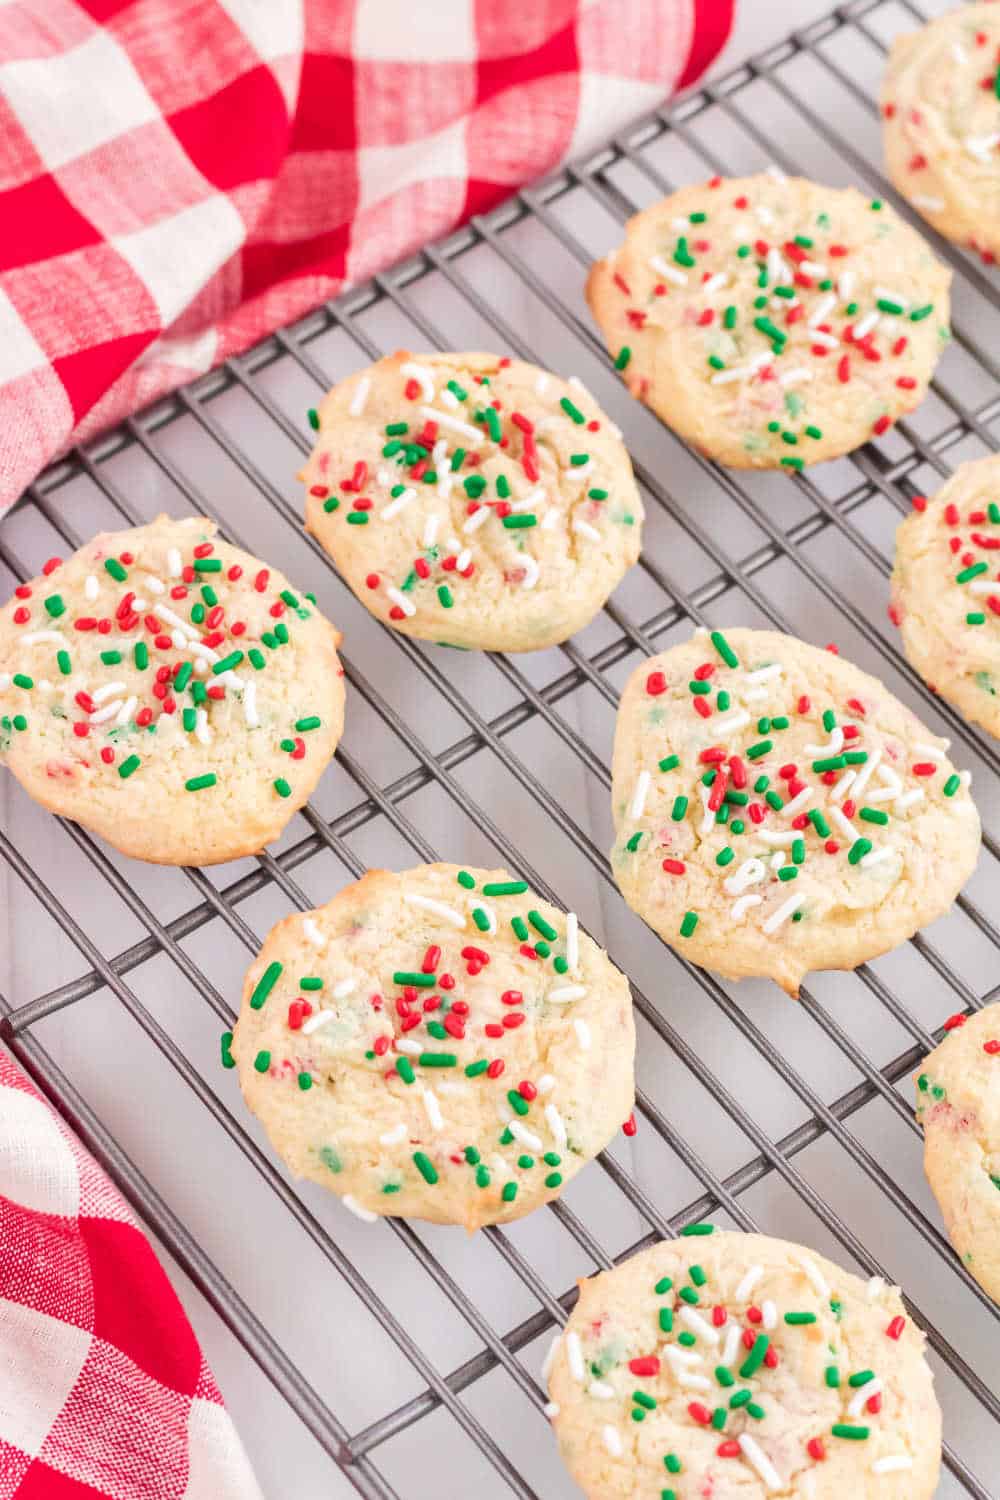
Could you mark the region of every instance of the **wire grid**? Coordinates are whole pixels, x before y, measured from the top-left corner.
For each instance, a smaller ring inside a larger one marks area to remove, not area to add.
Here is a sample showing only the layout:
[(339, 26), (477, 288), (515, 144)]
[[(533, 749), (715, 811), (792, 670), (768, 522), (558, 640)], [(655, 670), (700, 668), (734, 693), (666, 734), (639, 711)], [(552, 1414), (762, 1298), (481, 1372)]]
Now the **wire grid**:
[[(274, 392), (294, 380), (306, 406), (336, 375), (386, 351), (384, 330), (408, 327), (415, 346), (462, 347), (456, 329), (565, 372), (578, 368), (623, 425), (649, 511), (643, 559), (590, 630), (538, 658), (490, 656), (486, 691), (478, 665), (381, 629), (358, 608), (356, 631), (375, 678), (355, 663), (347, 631), (348, 732), (338, 755), (338, 810), (314, 803), (243, 872), (170, 871), (170, 903), (146, 897), (135, 870), (71, 823), (60, 823), (100, 896), (127, 910), (143, 934), (124, 948), (97, 937), (39, 870), (30, 839), (0, 833), (0, 851), (26, 896), (67, 939), (76, 976), (14, 1006), (0, 994), (0, 1035), (74, 1126), (332, 1462), (359, 1495), (471, 1494), (464, 1481), (408, 1469), (409, 1457), (471, 1446), (479, 1494), (571, 1495), (542, 1424), (541, 1352), (576, 1300), (571, 1276), (608, 1267), (696, 1219), (800, 1235), (860, 1269), (928, 1292), (907, 1309), (927, 1333), (948, 1417), (943, 1493), (989, 1498), (1000, 1404), (983, 1369), (996, 1371), (996, 1309), (951, 1251), (922, 1184), (904, 1186), (894, 1165), (920, 1157), (908, 1080), (948, 1014), (996, 1000), (1000, 932), (983, 907), (997, 861), (997, 746), (935, 698), (907, 665), (883, 617), (893, 527), (914, 492), (933, 485), (958, 459), (994, 449), (1000, 372), (987, 350), (997, 299), (981, 267), (940, 240), (936, 252), (956, 268), (955, 342), (923, 407), (879, 442), (817, 472), (783, 477), (726, 473), (682, 446), (621, 393), (577, 290), (592, 258), (617, 242), (627, 215), (689, 178), (776, 165), (838, 183), (856, 180), (896, 202), (880, 170), (873, 89), (890, 35), (925, 18), (911, 0), (857, 0), (668, 110), (655, 113), (600, 150), (175, 395), (47, 472), (28, 493), (0, 539), (0, 563), (17, 581), (37, 570), (17, 538), (49, 529), (70, 549), (85, 539), (59, 490), (84, 480), (111, 524), (141, 524), (162, 504), (212, 515), (232, 542), (251, 546), (261, 516), (320, 578), (320, 604), (341, 624), (351, 602), (320, 548), (301, 531), (299, 495), (259, 457), (258, 432), (279, 438), (284, 452), (307, 453), (310, 436)], [(490, 1228), (465, 1252), (426, 1226), (383, 1220), (372, 1253), (339, 1208), (289, 1184), (233, 1094), (179, 1043), (163, 1010), (139, 996), (146, 967), (163, 958), (214, 1025), (232, 1023), (231, 995), (215, 983), (198, 936), (220, 932), (244, 965), (269, 924), (252, 922), (262, 898), (305, 909), (366, 868), (366, 839), (377, 823), (396, 844), (399, 864), (437, 858), (441, 807), (468, 825), (468, 850), (501, 860), (558, 905), (575, 904), (545, 873), (567, 851), (605, 941), (632, 977), (639, 1032), (638, 1144), (618, 1142), (547, 1211), (506, 1229)], [(959, 743), (957, 760), (974, 768), (986, 833), (980, 870), (951, 916), (898, 953), (847, 976), (814, 976), (796, 1009), (758, 983), (731, 988), (669, 951), (622, 908), (600, 839), (580, 824), (568, 784), (607, 804), (609, 732), (620, 684), (638, 660), (703, 624), (765, 623), (821, 641), (831, 620), (848, 654), (873, 668)], [(118, 1141), (119, 1111), (94, 1106), (39, 1037), (62, 1013), (84, 1015), (101, 991), (114, 998), (212, 1119), (326, 1273), (332, 1267), (410, 1379), (407, 1391), (361, 1423), (336, 1411), (266, 1317)], [(453, 1364), (432, 1356), (433, 1330), (400, 1306), (378, 1257), (418, 1278), (421, 1298), (439, 1295), (464, 1327), (469, 1353)], [(216, 450), (246, 501), (218, 503), (192, 480), (175, 429)], [(489, 1316), (481, 1280), (505, 1274), (517, 1321)], [(717, 1151), (707, 1106), (730, 1119), (738, 1150)], [(779, 1090), (793, 1106), (780, 1132), (766, 1100)], [(121, 482), (121, 459), (141, 464), (138, 486)], [(431, 1445), (408, 1449), (406, 1437), (426, 1427)], [(244, 416), (234, 436), (228, 402), (237, 396)], [(320, 867), (318, 897), (303, 887)], [(375, 739), (401, 752), (380, 759)]]

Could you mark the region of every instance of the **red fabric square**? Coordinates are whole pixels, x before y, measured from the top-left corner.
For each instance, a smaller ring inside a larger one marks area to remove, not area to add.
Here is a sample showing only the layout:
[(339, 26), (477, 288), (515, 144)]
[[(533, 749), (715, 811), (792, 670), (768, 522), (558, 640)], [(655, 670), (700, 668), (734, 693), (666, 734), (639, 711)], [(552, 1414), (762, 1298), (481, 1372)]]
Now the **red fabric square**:
[(103, 343), (89, 345), (53, 360), (53, 368), (63, 385), (72, 404), (75, 421), (80, 422), (107, 390), (157, 337), (156, 331), (152, 329), (147, 332), (121, 336)]
[[(0, 1500), (12, 1500), (16, 1495), (19, 1500), (27, 1493), (19, 1487), (23, 1478), (31, 1465), (31, 1460), (21, 1449), (14, 1447), (0, 1438)], [(37, 1492), (29, 1500), (41, 1500), (41, 1496)], [(95, 1500), (92, 1495), (88, 1500)]]
[[(278, 185), (270, 195), (265, 195), (263, 209), (249, 238), (249, 245), (262, 242), (289, 243), (294, 240), (312, 238), (319, 232), (331, 231), (353, 218), (358, 200), (358, 157), (354, 152), (330, 150), (292, 153), (284, 163)], [(244, 217), (248, 217), (245, 194), (232, 195)], [(336, 215), (331, 211), (317, 212), (317, 206), (325, 204), (336, 205)]]
[[(34, 1460), (26, 1472), (20, 1486), (16, 1491), (16, 1500), (98, 1500), (92, 1485), (79, 1482), (68, 1474), (62, 1473), (39, 1460)], [(4, 1457), (0, 1451), (0, 1460)]]
[(284, 99), (269, 67), (260, 65), (209, 97), (169, 117), (169, 123), (186, 154), (202, 174), (219, 189), (228, 189), (246, 182), (276, 176), (287, 150), (290, 127)]
[(102, 243), (57, 258), (0, 273), (0, 284), (39, 344), (52, 361), (119, 337), (131, 337), (144, 331), (159, 330), (159, 314), (154, 302), (140, 279), (111, 245)]
[(355, 66), (355, 91), (358, 141), (364, 146), (398, 145), (430, 135), (468, 113), (475, 104), (477, 83), (475, 64), (457, 61), (451, 62), (412, 64), (361, 60)]
[(0, 271), (28, 262), (44, 260), (98, 242), (98, 232), (70, 202), (53, 176), (45, 174), (0, 194), (0, 224), (4, 225), (0, 239)]
[(676, 85), (678, 89), (686, 88), (700, 76), (726, 44), (731, 32), (735, 15), (735, 0), (694, 0), (695, 15), (692, 41), (686, 62)]
[[(516, 6), (500, 4), (495, 0), (475, 0), (475, 29), (478, 54), (481, 61), (512, 57), (522, 53), (535, 51), (556, 33), (572, 25), (582, 8), (577, 0), (533, 0), (533, 4)], [(610, 6), (606, 2), (602, 8), (614, 10), (621, 22), (625, 6), (617, 2)], [(655, 13), (657, 6), (647, 7)]]
[(200, 1350), (189, 1324), (179, 1331), (175, 1295), (147, 1240), (136, 1227), (117, 1221), (80, 1219), (80, 1232), (90, 1258), (94, 1308), (93, 1335), (113, 1344), (156, 1381), (188, 1396), (193, 1395), (199, 1378), (201, 1362)]
[(305, 54), (303, 62), (298, 103), (291, 139), (291, 149), (296, 151), (327, 150), (352, 150), (358, 145), (354, 99), (354, 64), (349, 56)]
[(312, 274), (336, 277), (339, 281), (344, 278), (351, 225), (343, 224), (323, 234), (282, 244), (270, 242), (259, 242), (244, 248), (242, 255), (244, 298), (253, 298), (272, 284), (297, 275)]
[(91, 1328), (93, 1305), (89, 1259), (74, 1220), (16, 1205), (0, 1195), (0, 1264), (3, 1268), (3, 1295), (23, 1305), (83, 1329)]
[(43, 7), (35, 0), (8, 0), (7, 4), (0, 6), (0, 62), (7, 63), (24, 59), (37, 59), (61, 53), (69, 48), (83, 43), (93, 34), (94, 25), (74, 0), (46, 0)]
[[(165, 122), (153, 119), (60, 168), (55, 175), (64, 194), (78, 207), (86, 206), (89, 218), (105, 239), (132, 233), (204, 200), (212, 190)], [(155, 174), (148, 170), (151, 160), (158, 164)]]
[(500, 93), (478, 110), (476, 128), (468, 133), (467, 157), (469, 179), (504, 183), (510, 186), (530, 181), (544, 172), (567, 152), (573, 137), (579, 102), (579, 74), (563, 73), (537, 79), (525, 85), (514, 95)]
[(80, 8), (91, 16), (94, 21), (102, 24), (118, 16), (125, 11), (136, 6), (136, 0), (76, 0)]
[[(20, 120), (0, 91), (0, 140), (2, 147), (0, 154), (0, 191), (19, 187), (33, 177), (47, 170), (40, 156)], [(0, 6), (0, 18), (5, 13)]]
[(477, 98), (480, 103), (484, 103), (505, 92), (560, 74), (575, 73), (578, 66), (575, 32), (573, 25), (566, 25), (550, 36), (536, 48), (510, 56), (480, 60), (477, 70)]
[[(116, 17), (110, 30), (126, 52), (148, 91), (165, 116), (207, 100), (261, 63), (256, 50), (226, 8), (216, 0), (185, 0), (184, 4), (166, 3), (162, 0), (136, 0)], [(247, 131), (256, 127), (252, 115), (242, 122)]]

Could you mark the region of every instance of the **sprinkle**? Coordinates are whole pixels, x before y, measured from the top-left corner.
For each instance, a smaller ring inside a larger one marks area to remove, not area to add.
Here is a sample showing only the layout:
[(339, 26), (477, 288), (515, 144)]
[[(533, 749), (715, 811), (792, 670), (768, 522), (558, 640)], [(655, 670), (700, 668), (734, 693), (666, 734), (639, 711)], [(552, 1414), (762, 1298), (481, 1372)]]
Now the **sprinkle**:
[(764, 1273), (764, 1268), (760, 1265), (755, 1265), (749, 1269), (737, 1287), (734, 1293), (734, 1299), (738, 1302), (744, 1302), (748, 1299)]
[(585, 1368), (579, 1336), (575, 1331), (570, 1330), (565, 1334), (566, 1354), (571, 1376), (577, 1381), (582, 1383), (585, 1377)]
[(439, 1179), (437, 1171), (429, 1157), (422, 1150), (413, 1154), (413, 1161), (421, 1175), (428, 1184), (433, 1185), (437, 1183)]
[(829, 1299), (832, 1294), (829, 1285), (817, 1266), (810, 1258), (804, 1256), (799, 1258), (798, 1263), (810, 1282), (819, 1297), (825, 1300)]
[(767, 920), (763, 925), (763, 931), (767, 936), (774, 932), (803, 905), (806, 899), (805, 895), (796, 894), (789, 897)]
[(748, 1462), (768, 1489), (775, 1490), (784, 1488), (784, 1482), (771, 1462), (754, 1438), (747, 1433), (742, 1433), (737, 1440), (742, 1451)]
[(458, 928), (463, 928), (467, 925), (464, 915), (440, 901), (414, 893), (404, 892), (403, 900), (408, 903), (431, 912), (447, 921)]
[(871, 1466), (871, 1472), (878, 1474), (883, 1474), (908, 1470), (913, 1467), (913, 1459), (908, 1455), (889, 1455), (875, 1461)]
[(612, 1457), (621, 1457), (623, 1450), (621, 1437), (617, 1428), (610, 1424), (606, 1424), (602, 1429), (602, 1436), (605, 1447)]
[(352, 1194), (346, 1194), (340, 1199), (344, 1206), (356, 1217), (366, 1223), (375, 1223), (379, 1216), (362, 1206)]
[(567, 1134), (564, 1123), (555, 1105), (550, 1103), (545, 1106), (544, 1114), (553, 1136), (560, 1148), (565, 1148), (568, 1142)]
[(121, 764), (118, 769), (118, 773), (121, 779), (128, 779), (139, 767), (141, 763), (140, 758), (134, 754), (128, 757)]
[(255, 1070), (262, 1074), (269, 1070), (271, 1062), (271, 1052), (265, 1049), (261, 1049), (256, 1055), (254, 1061), (254, 1066)]
[(698, 924), (698, 915), (693, 911), (687, 911), (684, 916), (679, 929), (681, 936), (686, 938), (692, 936)]
[(206, 789), (217, 785), (217, 775), (214, 773), (205, 773), (189, 779), (185, 781), (185, 789), (190, 792)]
[(866, 1426), (858, 1426), (842, 1423), (835, 1423), (831, 1429), (832, 1435), (843, 1439), (859, 1441), (868, 1439), (870, 1433), (870, 1428)]

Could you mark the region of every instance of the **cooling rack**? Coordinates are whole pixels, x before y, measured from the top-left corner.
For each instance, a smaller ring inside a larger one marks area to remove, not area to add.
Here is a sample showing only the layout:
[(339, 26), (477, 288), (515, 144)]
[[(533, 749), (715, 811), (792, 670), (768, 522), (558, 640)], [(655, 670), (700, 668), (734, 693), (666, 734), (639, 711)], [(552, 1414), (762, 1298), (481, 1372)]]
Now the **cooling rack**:
[[(29, 803), (7, 779), (3, 854), (9, 941), (30, 984), (0, 998), (0, 1035), (121, 1186), (170, 1263), (236, 1413), (268, 1494), (458, 1499), (469, 1495), (568, 1498), (575, 1494), (546, 1429), (540, 1361), (575, 1300), (574, 1282), (699, 1219), (800, 1238), (860, 1272), (901, 1282), (911, 1315), (926, 1331), (946, 1420), (944, 1496), (996, 1496), (1000, 1369), (997, 1311), (950, 1250), (921, 1173), (910, 1078), (949, 1016), (998, 999), (998, 746), (935, 699), (907, 665), (886, 614), (893, 530), (912, 499), (962, 461), (997, 447), (1000, 307), (992, 271), (939, 239), (935, 250), (955, 269), (954, 338), (927, 399), (909, 419), (848, 458), (793, 476), (731, 474), (689, 451), (622, 391), (581, 298), (588, 263), (620, 240), (623, 219), (683, 181), (775, 165), (840, 186), (854, 181), (899, 205), (881, 171), (875, 95), (888, 41), (945, 6), (855, 0), (457, 232), (194, 383), (44, 473), (0, 530), (2, 592), (99, 528), (198, 510), (310, 589), (344, 632), (349, 726), (333, 767), (277, 845), (255, 859), (207, 871), (138, 867)], [(396, 1220), (361, 1226), (332, 1196), (288, 1181), (217, 1060), (217, 1033), (232, 1022), (240, 975), (274, 919), (318, 903), (370, 865), (440, 858), (506, 865), (582, 920), (632, 978), (638, 1029), (638, 1135), (619, 1140), (546, 1211), (475, 1237)], [(954, 758), (970, 767), (986, 833), (980, 867), (951, 914), (899, 950), (851, 974), (814, 975), (796, 1006), (763, 981), (728, 986), (669, 952), (621, 903), (610, 876), (609, 754), (617, 693), (636, 661), (705, 625), (767, 624), (843, 648), (955, 742)], [(336, 377), (398, 346), (504, 349), (583, 379), (623, 428), (649, 512), (642, 560), (591, 627), (560, 648), (526, 657), (465, 656), (387, 633), (354, 600), (300, 524), (301, 497), (291, 474), (311, 444), (304, 411)]]

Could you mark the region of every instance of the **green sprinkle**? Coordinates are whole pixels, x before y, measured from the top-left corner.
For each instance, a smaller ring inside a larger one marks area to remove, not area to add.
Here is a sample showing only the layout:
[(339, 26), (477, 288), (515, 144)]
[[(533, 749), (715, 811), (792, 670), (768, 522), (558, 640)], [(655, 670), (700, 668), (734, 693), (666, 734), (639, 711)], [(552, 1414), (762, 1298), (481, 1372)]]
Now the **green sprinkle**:
[(681, 821), (685, 817), (688, 805), (688, 797), (679, 794), (674, 800), (671, 812), (671, 817), (673, 821), (677, 822)]
[(197, 722), (197, 711), (193, 708), (185, 707), (182, 711), (182, 723), (184, 731), (190, 733), (195, 730)]
[(674, 1453), (669, 1453), (664, 1458), (664, 1462), (665, 1466), (670, 1473), (676, 1474), (682, 1472), (682, 1464), (680, 1459)]
[(770, 1342), (768, 1336), (760, 1333), (756, 1338), (748, 1356), (739, 1369), (741, 1379), (748, 1379), (753, 1376), (764, 1360)]
[[(72, 671), (72, 663), (69, 653), (64, 649), (60, 649), (57, 653), (57, 661), (62, 675), (70, 675)], [(117, 652), (100, 653), (102, 661), (110, 665), (121, 661), (121, 654)]]
[(518, 1186), (514, 1181), (510, 1181), (504, 1184), (501, 1195), (502, 1201), (509, 1203), (514, 1201), (517, 1195), (518, 1190)]
[(773, 748), (773, 741), (769, 739), (765, 739), (748, 748), (745, 753), (748, 759), (755, 760), (768, 754)]
[(458, 883), (465, 889), (475, 889), (475, 881), (471, 874), (463, 870), (458, 873), (456, 878)]
[(528, 890), (528, 884), (524, 881), (510, 881), (506, 882), (493, 882), (484, 884), (482, 893), (486, 896), (498, 896), (522, 894)]
[(595, 501), (604, 501), (608, 499), (609, 491), (602, 488), (594, 488), (587, 491), (589, 498)]
[(870, 1436), (870, 1427), (841, 1423), (835, 1423), (831, 1429), (832, 1436), (850, 1440), (865, 1440)]
[(694, 1334), (686, 1331), (678, 1334), (678, 1343), (686, 1347), (693, 1347), (697, 1344), (697, 1340)]
[(254, 1061), (254, 1066), (255, 1070), (262, 1074), (267, 1072), (271, 1063), (271, 1054), (269, 1050), (263, 1049), (256, 1054)]
[(819, 773), (843, 769), (846, 764), (845, 755), (839, 754), (812, 761), (812, 771)]
[(141, 763), (139, 756), (132, 754), (118, 767), (118, 773), (121, 779), (128, 779), (139, 767)]
[(26, 690), (30, 690), (34, 685), (33, 679), (26, 674), (18, 672), (13, 674), (12, 681), (13, 685)]
[(805, 843), (802, 838), (797, 838), (793, 840), (791, 848), (793, 862), (797, 865), (804, 863), (806, 855)]
[(508, 499), (511, 493), (509, 481), (505, 474), (500, 474), (496, 480), (496, 488), (498, 496), (502, 499)]
[(303, 1091), (307, 1091), (313, 1086), (313, 1080), (311, 1075), (307, 1072), (300, 1072), (297, 1076), (298, 1087)]
[(230, 1048), (233, 1038), (233, 1031), (226, 1031), (221, 1034), (220, 1042), (221, 1060), (223, 1068), (231, 1069), (236, 1066), (235, 1060), (232, 1056)]
[(831, 733), (836, 726), (836, 716), (833, 710), (828, 708), (823, 712), (822, 719), (823, 727), (826, 732)]
[(537, 523), (537, 516), (530, 513), (516, 513), (502, 517), (502, 526), (507, 529), (525, 529), (534, 527)]
[(698, 915), (693, 911), (688, 911), (685, 914), (680, 927), (680, 935), (685, 938), (693, 935), (698, 923)]
[(864, 837), (859, 837), (852, 845), (848, 855), (849, 861), (851, 865), (857, 865), (864, 856), (871, 851), (873, 846), (870, 840)]
[(784, 805), (783, 799), (775, 790), (768, 790), (765, 795), (765, 800), (772, 809), (776, 811), (780, 811)]
[(579, 425), (583, 425), (586, 420), (585, 416), (573, 402), (567, 397), (563, 397), (560, 401), (560, 405), (563, 410), (573, 421)]
[(367, 525), (369, 520), (368, 512), (353, 510), (348, 513), (346, 519), (348, 524), (357, 525)]
[(751, 1401), (746, 1404), (747, 1413), (756, 1420), (761, 1420), (765, 1415), (764, 1409), (757, 1403)]
[(476, 1077), (487, 1071), (489, 1064), (488, 1059), (480, 1059), (470, 1064), (466, 1065), (464, 1072), (466, 1077)]
[(873, 211), (878, 211), (882, 209), (883, 205), (881, 200), (875, 199), (870, 202), (870, 209)]
[[(201, 594), (205, 604), (213, 608), (218, 602), (218, 597), (213, 587), (208, 584), (201, 586)], [(289, 597), (294, 598), (287, 590), (286, 593)], [(297, 600), (294, 608), (299, 608)], [(287, 596), (282, 595), (283, 598)]]
[(530, 1109), (530, 1105), (528, 1101), (522, 1097), (516, 1089), (510, 1089), (507, 1094), (508, 1102), (515, 1113), (523, 1117), (529, 1113)]
[(314, 407), (307, 410), (307, 417), (309, 424), (313, 430), (319, 430), (319, 416), (318, 412)]
[(663, 1296), (673, 1288), (673, 1281), (671, 1277), (667, 1276), (660, 1279), (655, 1285), (654, 1290), (657, 1295)]
[(481, 1188), (489, 1187), (491, 1179), (489, 1169), (484, 1165), (480, 1164), (476, 1171), (475, 1178), (477, 1185)]
[(555, 1171), (547, 1175), (544, 1180), (545, 1186), (550, 1189), (558, 1188), (562, 1184), (563, 1178), (559, 1172)]
[(209, 788), (217, 784), (217, 775), (214, 773), (206, 773), (185, 780), (185, 789), (190, 792), (196, 791)]
[(666, 757), (659, 762), (659, 770), (662, 772), (668, 772), (676, 768), (679, 764), (679, 756), (673, 754)]
[(451, 472), (458, 472), (463, 464), (467, 451), (463, 448), (459, 448), (455, 450), (451, 460), (450, 466)]
[(254, 989), (250, 998), (250, 1006), (254, 1009), (260, 1009), (264, 1004), (270, 993), (283, 971), (283, 965), (277, 961), (273, 961), (268, 965)]
[(719, 631), (712, 631), (710, 638), (712, 643), (718, 653), (727, 666), (736, 669), (739, 665), (739, 661), (723, 634)]
[(904, 311), (903, 305), (888, 298), (879, 298), (876, 302), (876, 306), (879, 311), (895, 316), (901, 315)]
[(724, 1387), (731, 1387), (735, 1382), (735, 1378), (729, 1369), (723, 1365), (720, 1365), (715, 1368), (714, 1374), (718, 1384)]
[(780, 459), (781, 465), (799, 470), (804, 467), (804, 460), (798, 457), (789, 457), (787, 456)]
[(933, 304), (927, 304), (912, 311), (909, 316), (911, 322), (919, 322), (930, 316), (933, 311)]
[(861, 808), (859, 812), (860, 818), (868, 822), (880, 825), (887, 825), (889, 821), (889, 814), (883, 810), (875, 809), (866, 806)]
[(696, 1223), (682, 1228), (679, 1232), (681, 1237), (705, 1237), (714, 1233), (715, 1225), (708, 1223)]
[(402, 1056), (398, 1056), (396, 1060), (396, 1070), (405, 1084), (410, 1085), (414, 1082), (415, 1074), (411, 1063), (408, 1057)]
[(250, 661), (256, 670), (262, 670), (266, 664), (266, 660), (262, 653), (256, 647), (249, 649), (247, 654)]
[(641, 830), (632, 834), (625, 844), (626, 851), (635, 853), (637, 851), (643, 835)]
[(946, 781), (942, 789), (945, 796), (952, 797), (958, 790), (961, 784), (961, 777), (957, 774), (952, 774)]
[(563, 955), (557, 955), (553, 960), (553, 966), (556, 972), (560, 974), (565, 974), (568, 970), (568, 961)]
[(779, 881), (787, 882), (796, 878), (798, 874), (798, 869), (796, 865), (792, 864), (781, 867), (777, 872)]
[(286, 779), (279, 777), (273, 781), (274, 790), (283, 798), (288, 798), (291, 794), (291, 789), (290, 785)]
[(823, 436), (823, 431), (814, 425), (809, 425), (804, 428), (806, 435), (815, 440), (820, 440)]
[(825, 1368), (825, 1382), (827, 1387), (833, 1389), (839, 1388), (840, 1384), (840, 1375), (838, 1367), (833, 1364)]
[(388, 436), (400, 436), (408, 432), (408, 424), (405, 422), (395, 422), (386, 425), (384, 433)]
[(529, 910), (528, 915), (528, 919), (532, 926), (544, 937), (550, 941), (555, 941), (558, 935), (555, 929), (535, 910)]
[(846, 765), (861, 764), (865, 763), (868, 758), (868, 752), (863, 750), (856, 751), (847, 751), (843, 753), (843, 759)]
[(623, 346), (615, 360), (615, 368), (621, 372), (627, 367), (631, 358), (631, 350), (629, 346)]
[(418, 1055), (417, 1060), (420, 1066), (443, 1068), (457, 1066), (457, 1055), (452, 1053), (428, 1052), (423, 1052)]
[(784, 1315), (784, 1322), (791, 1326), (796, 1326), (812, 1324), (817, 1321), (816, 1313), (808, 1312), (789, 1312)]
[(324, 982), (322, 978), (318, 976), (304, 976), (299, 979), (299, 987), (305, 991), (317, 991), (322, 990), (324, 986)]
[(977, 562), (965, 568), (956, 575), (956, 583), (963, 584), (968, 582), (982, 574), (988, 571), (988, 565), (984, 562)]
[(717, 854), (716, 859), (717, 866), (726, 867), (735, 857), (735, 853), (732, 847), (726, 846)]
[(673, 255), (673, 258), (676, 263), (686, 267), (693, 267), (696, 263), (694, 258), (689, 251), (686, 238), (682, 236), (678, 239)]
[(637, 1390), (632, 1393), (632, 1400), (638, 1405), (648, 1410), (652, 1410), (656, 1409), (657, 1403), (653, 1397), (642, 1391)]
[(689, 691), (696, 696), (702, 696), (710, 694), (712, 690), (711, 684), (705, 681), (695, 680), (689, 681)]
[(693, 1306), (698, 1304), (700, 1300), (697, 1291), (692, 1287), (685, 1286), (679, 1290), (678, 1295), (680, 1299)]
[(662, 1307), (659, 1311), (659, 1323), (661, 1331), (668, 1333), (673, 1330), (673, 1313), (672, 1309)]
[(988, 508), (988, 516), (991, 523), (996, 524), (1000, 524), (1000, 504), (994, 501), (989, 503)]
[(317, 716), (308, 716), (296, 721), (294, 727), (297, 732), (308, 732), (321, 726), (321, 719)]
[(178, 693), (184, 692), (192, 676), (193, 668), (191, 661), (186, 661), (181, 666), (174, 680), (174, 691)]
[(966, 623), (970, 625), (981, 625), (986, 623), (986, 615), (980, 611), (971, 612), (966, 615)]
[(726, 368), (725, 363), (722, 359), (715, 355), (708, 356), (707, 362), (709, 366), (717, 370), (722, 370)]
[(730, 305), (725, 310), (723, 317), (723, 325), (725, 329), (730, 330), (736, 325), (738, 314), (737, 309), (735, 305)]
[(323, 502), (323, 509), (325, 513), (332, 513), (339, 509), (340, 504), (340, 500), (334, 496), (330, 496)]
[(490, 920), (486, 912), (480, 906), (476, 906), (472, 910), (473, 921), (479, 931), (484, 932), (489, 932), (490, 928)]
[(222, 564), (221, 559), (208, 557), (194, 559), (192, 565), (195, 571), (202, 573), (210, 573), (221, 572), (222, 568)]
[(107, 558), (104, 563), (105, 570), (115, 579), (120, 582), (126, 581), (128, 577), (127, 569), (115, 558)]
[(62, 615), (65, 611), (66, 606), (64, 601), (60, 595), (57, 593), (46, 597), (44, 601), (44, 606), (50, 616), (56, 618)]
[(874, 1371), (869, 1369), (865, 1369), (850, 1376), (848, 1382), (849, 1386), (856, 1389), (860, 1388), (868, 1384), (875, 1378)]
[(720, 1431), (724, 1428), (728, 1415), (727, 1408), (722, 1407), (715, 1409), (712, 1415), (711, 1424), (715, 1430)]
[(534, 1165), (534, 1158), (526, 1154), (521, 1154), (517, 1160), (517, 1165), (520, 1169), (525, 1170), (531, 1169)]
[(442, 1024), (435, 1020), (427, 1021), (427, 1030), (429, 1034), (437, 1040), (442, 1041), (446, 1040), (448, 1034)]
[(830, 826), (822, 813), (819, 809), (812, 809), (807, 816), (819, 836), (824, 839), (829, 837), (831, 832)]
[(526, 923), (521, 916), (516, 916), (511, 919), (511, 926), (516, 935), (521, 942), (526, 942), (529, 937), (529, 931)]
[(435, 1185), (439, 1180), (437, 1171), (429, 1157), (422, 1150), (413, 1154), (413, 1160), (421, 1175), (428, 1184)]
[(548, 1165), (555, 1166), (560, 1165), (562, 1159), (560, 1155), (553, 1150), (544, 1154), (543, 1159)]
[(734, 1394), (730, 1399), (729, 1404), (730, 1408), (735, 1410), (747, 1405), (752, 1399), (752, 1392), (748, 1389), (744, 1388)]
[(244, 652), (241, 650), (235, 650), (212, 665), (212, 673), (217, 676), (233, 669), (240, 664), (244, 657)]
[(778, 344), (783, 346), (786, 341), (786, 336), (781, 329), (765, 316), (761, 316), (754, 319), (754, 326), (761, 332)]
[(689, 1269), (689, 1277), (694, 1284), (699, 1287), (704, 1285), (707, 1281), (707, 1277), (703, 1268), (699, 1264), (694, 1264)]

